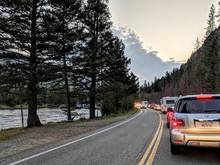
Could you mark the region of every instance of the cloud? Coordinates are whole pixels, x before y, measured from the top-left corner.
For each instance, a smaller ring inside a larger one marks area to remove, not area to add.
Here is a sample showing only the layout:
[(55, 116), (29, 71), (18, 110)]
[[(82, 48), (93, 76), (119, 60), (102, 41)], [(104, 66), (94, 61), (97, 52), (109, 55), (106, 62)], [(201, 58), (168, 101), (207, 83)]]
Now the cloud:
[(131, 71), (135, 73), (139, 78), (141, 85), (145, 80), (148, 81), (153, 81), (155, 77), (159, 78), (163, 76), (167, 71), (171, 71), (175, 68), (178, 68), (180, 65), (180, 63), (174, 60), (176, 59), (172, 58), (168, 60), (170, 61), (164, 61), (157, 55), (160, 53), (154, 50), (150, 47), (148, 46), (144, 46), (144, 44), (140, 39), (135, 33), (135, 32), (130, 29), (128, 29), (124, 27), (114, 27), (113, 30), (114, 35), (118, 36), (121, 40), (122, 39), (125, 45), (125, 53), (127, 57), (131, 59), (131, 63), (130, 67)]

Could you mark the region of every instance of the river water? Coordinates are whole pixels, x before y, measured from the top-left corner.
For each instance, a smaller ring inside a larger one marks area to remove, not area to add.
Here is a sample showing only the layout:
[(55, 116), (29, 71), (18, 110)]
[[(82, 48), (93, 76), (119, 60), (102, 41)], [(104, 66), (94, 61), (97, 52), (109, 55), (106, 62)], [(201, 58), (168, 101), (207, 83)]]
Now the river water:
[[(5, 129), (18, 127), (22, 127), (21, 116), (21, 111), (19, 110), (0, 110), (0, 130)], [(66, 114), (61, 110), (59, 109), (49, 109), (45, 108), (43, 109), (38, 109), (38, 114), (42, 124), (45, 124), (49, 122), (57, 122), (66, 120), (67, 118)], [(24, 110), (24, 123), (26, 127), (27, 115), (28, 110)]]

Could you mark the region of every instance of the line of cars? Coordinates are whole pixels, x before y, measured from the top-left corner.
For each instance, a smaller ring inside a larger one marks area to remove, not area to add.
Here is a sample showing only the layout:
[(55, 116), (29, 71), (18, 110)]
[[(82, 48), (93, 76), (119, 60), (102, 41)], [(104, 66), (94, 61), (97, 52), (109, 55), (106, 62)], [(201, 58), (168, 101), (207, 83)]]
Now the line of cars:
[(143, 101), (140, 108), (144, 109), (148, 108), (153, 109), (160, 111), (164, 114), (166, 114), (166, 118), (167, 120), (166, 124), (169, 129), (170, 139), (170, 148), (172, 154), (179, 154), (183, 151), (182, 148), (187, 147), (205, 147), (220, 148), (220, 94), (203, 94), (199, 95), (192, 95), (176, 97), (163, 97), (160, 101), (160, 105), (153, 103), (148, 103), (147, 101)]
[(160, 111), (161, 108), (160, 105), (159, 105), (155, 103), (146, 101), (142, 101), (141, 103), (135, 105), (135, 107), (137, 107), (139, 109), (148, 109), (146, 108), (153, 109), (159, 111)]
[[(174, 103), (170, 101), (166, 101), (172, 98), (163, 98), (161, 101), (161, 112), (166, 113), (167, 119), (167, 127), (169, 128), (170, 136), (170, 146), (172, 154), (181, 154), (181, 148), (190, 146), (195, 147), (211, 147), (220, 148), (220, 95), (207, 94), (205, 95), (196, 95), (182, 96), (178, 98), (173, 96), (173, 99), (176, 99)], [(165, 104), (163, 103), (173, 103), (171, 104)]]
[(163, 99), (162, 97), (160, 101), (161, 105), (161, 112), (165, 114), (166, 114), (167, 120), (167, 128), (171, 127), (170, 126), (170, 122), (173, 116), (173, 111), (175, 104), (178, 99), (178, 97), (163, 97)]

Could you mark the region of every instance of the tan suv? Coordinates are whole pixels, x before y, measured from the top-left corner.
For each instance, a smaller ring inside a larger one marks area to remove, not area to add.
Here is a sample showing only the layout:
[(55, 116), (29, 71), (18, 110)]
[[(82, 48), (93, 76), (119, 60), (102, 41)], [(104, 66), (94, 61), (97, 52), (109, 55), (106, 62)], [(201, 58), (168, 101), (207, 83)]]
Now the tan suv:
[(179, 98), (175, 105), (173, 117), (170, 123), (170, 134), (171, 154), (179, 154), (182, 146), (208, 147), (213, 147), (220, 148), (220, 95), (192, 95), (190, 96), (186, 96)]

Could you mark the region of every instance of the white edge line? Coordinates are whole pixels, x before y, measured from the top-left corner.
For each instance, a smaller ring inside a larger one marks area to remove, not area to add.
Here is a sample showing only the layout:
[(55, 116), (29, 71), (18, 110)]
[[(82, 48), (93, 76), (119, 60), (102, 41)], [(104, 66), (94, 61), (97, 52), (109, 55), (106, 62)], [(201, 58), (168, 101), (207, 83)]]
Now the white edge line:
[(100, 131), (84, 137), (73, 141), (59, 146), (45, 151), (41, 152), (25, 158), (18, 161), (13, 162), (7, 165), (16, 165), (18, 164), (29, 160), (46, 154), (51, 152), (65, 147), (73, 144), (84, 140), (97, 135), (103, 133), (120, 126), (125, 124), (133, 120), (139, 116), (143, 113), (141, 109), (141, 112), (140, 112), (135, 116), (129, 119), (127, 119), (127, 120), (117, 124), (113, 126)]

